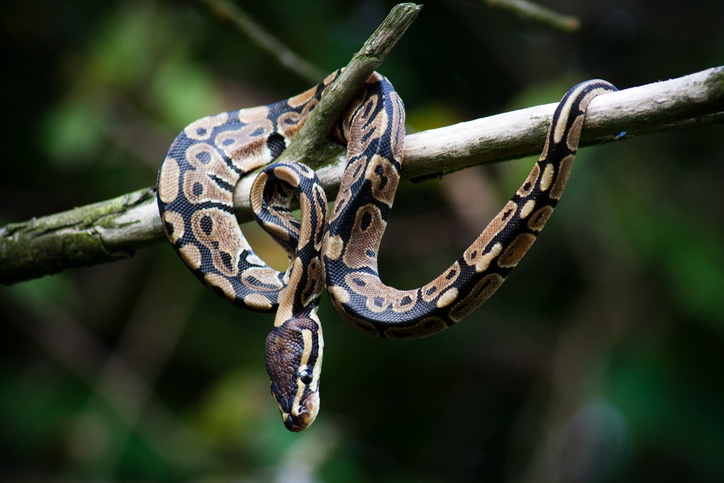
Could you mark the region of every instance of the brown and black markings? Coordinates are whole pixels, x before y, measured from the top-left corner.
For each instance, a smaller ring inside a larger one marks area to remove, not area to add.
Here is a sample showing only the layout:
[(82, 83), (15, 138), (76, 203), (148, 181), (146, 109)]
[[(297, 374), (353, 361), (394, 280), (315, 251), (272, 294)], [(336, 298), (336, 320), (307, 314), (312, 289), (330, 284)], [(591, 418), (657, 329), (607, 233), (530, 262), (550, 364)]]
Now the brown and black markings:
[[(278, 163), (265, 168), (252, 185), (251, 202), (258, 221), (288, 253), (291, 262), (286, 272), (275, 272), (253, 253), (235, 220), (232, 197), (234, 187), (242, 175), (273, 162), (299, 130), (318, 101), (339, 74), (338, 70), (316, 87), (284, 102), (220, 114), (191, 123), (174, 141), (160, 170), (158, 184), (158, 207), (169, 240), (194, 275), (218, 295), (239, 306), (259, 311), (277, 311), (274, 327), (266, 342), (266, 363), (274, 395), (287, 428), (297, 432), (311, 425), (319, 409), (319, 381), (323, 350), (322, 329), (316, 313), (320, 295), (325, 284), (338, 313), (364, 331), (377, 336), (398, 339), (419, 338), (439, 332), (462, 319), (491, 296), (532, 245), (560, 199), (574, 160), (587, 105), (593, 97), (616, 89), (611, 84), (599, 80), (583, 82), (569, 91), (556, 109), (541, 156), (523, 184), (460, 258), (438, 277), (416, 290), (398, 290), (381, 283), (377, 268), (377, 254), (400, 178), (404, 148), (404, 105), (388, 81), (377, 73), (370, 77), (341, 118), (331, 137), (347, 144), (347, 166), (327, 229), (327, 207), (325, 195), (312, 170), (298, 163)], [(292, 217), (288, 202), (296, 195), (301, 205), (301, 221)]]

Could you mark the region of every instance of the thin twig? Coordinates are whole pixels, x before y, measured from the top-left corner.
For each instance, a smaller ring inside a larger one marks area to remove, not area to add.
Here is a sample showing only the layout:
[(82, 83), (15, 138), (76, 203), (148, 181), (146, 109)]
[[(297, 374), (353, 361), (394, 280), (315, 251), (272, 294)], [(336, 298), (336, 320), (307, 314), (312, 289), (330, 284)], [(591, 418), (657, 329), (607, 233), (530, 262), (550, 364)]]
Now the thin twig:
[[(105, 345), (49, 297), (41, 295), (39, 291), (33, 303), (24, 304), (24, 308), (29, 311), (26, 317), (9, 317), (20, 329), (24, 331), (70, 372), (96, 391), (97, 397), (111, 408), (124, 424), (157, 454), (171, 464), (189, 468), (203, 467), (214, 461), (214, 457), (195, 431), (180, 419), (156, 396), (146, 380), (123, 359), (113, 352), (109, 352)], [(99, 370), (105, 364), (112, 367), (115, 375), (114, 384), (96, 385)], [(9, 296), (2, 298), (3, 307), (17, 305), (15, 298), (22, 299), (20, 291), (8, 289)], [(143, 416), (135, 406), (141, 400), (145, 401)]]
[(562, 14), (551, 9), (527, 0), (477, 0), (491, 7), (506, 11), (526, 20), (546, 26), (565, 33), (572, 33), (580, 29), (580, 20), (576, 17)]
[[(8, 284), (56, 272), (62, 269), (114, 261), (120, 255), (129, 257), (133, 250), (164, 239), (152, 189), (148, 188), (116, 199), (37, 219), (0, 228), (0, 283)], [(624, 140), (640, 134), (672, 129), (672, 123), (683, 122), (683, 128), (721, 121), (724, 108), (724, 65), (675, 79), (632, 88), (596, 97), (590, 104), (581, 139), (581, 146), (599, 144), (624, 131), (628, 133)], [(471, 121), (407, 136), (402, 178), (409, 179), (455, 171), (473, 165), (538, 154), (542, 147), (545, 133), (556, 104), (548, 104)], [(346, 159), (330, 147), (318, 174), (330, 198), (334, 197), (343, 173)], [(253, 176), (247, 176), (236, 186), (234, 199), (238, 217), (242, 222), (251, 220), (248, 195)], [(84, 255), (84, 242), (90, 255)]]
[(326, 154), (339, 153), (338, 147), (329, 143), (328, 134), (365, 81), (372, 75), (420, 12), (421, 6), (411, 3), (395, 5), (387, 17), (360, 49), (312, 112), (302, 128), (290, 145), (280, 157), (278, 161), (299, 161), (315, 169), (324, 165), (327, 160)]
[(201, 4), (205, 6), (220, 19), (233, 25), (259, 47), (269, 53), (278, 60), (280, 64), (310, 83), (316, 83), (324, 76), (324, 72), (316, 66), (301, 57), (260, 25), (246, 12), (234, 3), (227, 0), (196, 0)]

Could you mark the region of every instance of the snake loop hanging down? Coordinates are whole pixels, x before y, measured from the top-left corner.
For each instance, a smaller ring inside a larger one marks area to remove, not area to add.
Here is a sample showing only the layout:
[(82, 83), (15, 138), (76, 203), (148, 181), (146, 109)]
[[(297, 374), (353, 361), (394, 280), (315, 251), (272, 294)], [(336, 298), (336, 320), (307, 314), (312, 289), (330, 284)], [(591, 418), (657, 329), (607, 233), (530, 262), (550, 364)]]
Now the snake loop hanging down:
[[(158, 205), (167, 236), (184, 263), (204, 285), (233, 304), (256, 311), (276, 311), (274, 327), (266, 341), (266, 364), (272, 391), (287, 429), (301, 432), (312, 423), (319, 409), (319, 382), (323, 349), (322, 328), (316, 312), (324, 286), (340, 314), (365, 332), (385, 338), (410, 339), (435, 334), (460, 320), (491, 296), (532, 245), (561, 197), (576, 153), (587, 105), (594, 96), (616, 89), (606, 81), (594, 80), (575, 85), (563, 98), (555, 111), (540, 158), (516, 193), (465, 252), (437, 278), (415, 290), (398, 290), (381, 283), (377, 267), (377, 254), (400, 178), (404, 148), (404, 106), (388, 80), (376, 73), (370, 77), (344, 113), (331, 137), (347, 145), (347, 167), (327, 227), (327, 199), (312, 169), (297, 163), (272, 163), (290, 143), (320, 99), (339, 75), (338, 70), (313, 89), (284, 101), (265, 106), (218, 114), (196, 121), (184, 129), (171, 146), (159, 172)], [(255, 255), (244, 237), (235, 218), (232, 197), (235, 184), (248, 172), (266, 166), (251, 187), (251, 204), (258, 222), (287, 252), (291, 261), (286, 272), (276, 272)], [(301, 207), (301, 221), (291, 216), (290, 203), (296, 195)]]

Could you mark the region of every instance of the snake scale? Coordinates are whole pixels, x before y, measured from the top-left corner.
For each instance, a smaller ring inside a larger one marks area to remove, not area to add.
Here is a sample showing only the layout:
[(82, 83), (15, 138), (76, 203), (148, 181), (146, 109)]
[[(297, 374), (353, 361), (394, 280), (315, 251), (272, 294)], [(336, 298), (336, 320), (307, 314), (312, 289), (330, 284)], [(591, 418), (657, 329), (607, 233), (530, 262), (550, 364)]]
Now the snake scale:
[[(347, 145), (347, 167), (329, 219), (326, 196), (313, 170), (299, 163), (274, 163), (299, 130), (341, 71), (336, 71), (315, 87), (290, 99), (265, 106), (223, 113), (199, 119), (184, 129), (172, 144), (158, 174), (158, 202), (160, 215), (168, 237), (182, 260), (200, 281), (217, 294), (239, 307), (263, 312), (276, 311), (274, 326), (266, 341), (266, 364), (273, 394), (288, 430), (301, 431), (313, 422), (319, 410), (319, 383), (323, 351), (322, 327), (316, 313), (322, 291), (326, 287), (334, 306), (345, 319), (369, 334), (392, 339), (412, 339), (434, 334), (462, 319), (492, 295), (531, 246), (561, 198), (576, 152), (587, 105), (594, 96), (616, 89), (606, 81), (594, 80), (575, 85), (562, 99), (553, 116), (542, 153), (524, 183), (468, 249), (440, 276), (416, 290), (398, 290), (381, 283), (377, 268), (377, 254), (400, 178), (404, 150), (405, 114), (402, 101), (386, 78), (376, 73), (369, 78), (339, 120), (330, 137)], [(264, 168), (251, 186), (251, 205), (258, 222), (286, 251), (291, 261), (286, 272), (275, 271), (256, 256), (240, 230), (233, 209), (233, 189), (241, 177), (258, 168)], [(295, 196), (300, 201), (300, 220), (293, 217), (290, 204)]]

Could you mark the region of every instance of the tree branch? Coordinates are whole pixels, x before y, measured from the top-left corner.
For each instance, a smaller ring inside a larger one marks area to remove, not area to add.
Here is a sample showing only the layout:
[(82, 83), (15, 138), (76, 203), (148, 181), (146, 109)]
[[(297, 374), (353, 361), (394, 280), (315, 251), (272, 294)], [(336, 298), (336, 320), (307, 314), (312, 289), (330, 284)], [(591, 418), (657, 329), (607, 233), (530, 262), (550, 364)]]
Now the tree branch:
[(287, 149), (279, 157), (278, 161), (298, 161), (316, 169), (328, 163), (329, 158), (340, 153), (339, 146), (330, 143), (328, 136), (340, 116), (367, 79), (372, 75), (418, 15), (422, 7), (412, 3), (395, 5), (387, 17), (353, 58), (328, 91), (320, 100), (299, 132)]
[(531, 22), (537, 23), (560, 31), (564, 33), (571, 33), (580, 29), (580, 21), (577, 17), (562, 14), (543, 6), (527, 0), (477, 0), (478, 2), (487, 4), (490, 8), (495, 8), (509, 12)]
[[(0, 229), (0, 283), (8, 284), (52, 273), (67, 268), (103, 263), (130, 256), (136, 249), (165, 239), (155, 203), (155, 189), (148, 188), (115, 199), (21, 223), (12, 224)], [(589, 107), (581, 139), (581, 147), (613, 140), (616, 134), (626, 131), (629, 139), (639, 135), (722, 122), (724, 115), (724, 65), (679, 78), (632, 88), (595, 97)], [(556, 105), (552, 103), (461, 123), (407, 136), (402, 176), (404, 180), (442, 174), (479, 164), (538, 154), (542, 146), (546, 130)], [(328, 147), (318, 174), (329, 196), (333, 198), (339, 186), (345, 164), (344, 155), (326, 139)], [(235, 205), (239, 220), (243, 222), (251, 219), (248, 194), (254, 176), (247, 176), (240, 181), (235, 190)]]
[(207, 7), (217, 18), (234, 26), (260, 48), (276, 58), (279, 63), (302, 78), (312, 83), (316, 83), (325, 73), (315, 66), (298, 55), (291, 49), (256, 22), (248, 13), (229, 0), (197, 0), (197, 2)]

